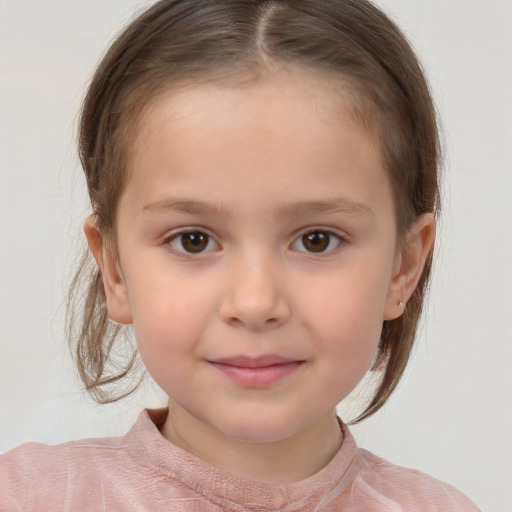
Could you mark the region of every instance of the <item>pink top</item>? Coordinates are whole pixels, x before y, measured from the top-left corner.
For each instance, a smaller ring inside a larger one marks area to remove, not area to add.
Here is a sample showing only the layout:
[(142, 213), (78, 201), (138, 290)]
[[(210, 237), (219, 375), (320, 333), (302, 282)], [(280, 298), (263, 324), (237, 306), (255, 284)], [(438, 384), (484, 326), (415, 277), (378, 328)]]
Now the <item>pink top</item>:
[(320, 472), (302, 481), (281, 485), (267, 484), (241, 479), (221, 471), (167, 441), (157, 429), (165, 420), (167, 409), (143, 411), (130, 431), (123, 437), (82, 440), (55, 446), (27, 443), (1, 456), (1, 511), (81, 511), (107, 512), (128, 511), (240, 511), (308, 511), (394, 511), (478, 511), (477, 507), (456, 489), (420, 472), (396, 466), (362, 449), (358, 449), (346, 425), (340, 422), (344, 437), (342, 447), (332, 461)]

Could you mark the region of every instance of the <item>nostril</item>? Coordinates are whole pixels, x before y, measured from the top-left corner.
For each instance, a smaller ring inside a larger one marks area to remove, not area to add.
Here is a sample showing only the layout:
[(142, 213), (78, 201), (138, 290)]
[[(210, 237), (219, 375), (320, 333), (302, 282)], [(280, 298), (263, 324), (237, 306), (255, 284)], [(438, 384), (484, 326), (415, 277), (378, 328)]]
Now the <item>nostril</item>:
[(230, 316), (224, 320), (231, 325), (244, 325), (250, 327), (256, 328), (265, 327), (270, 327), (277, 326), (280, 322), (279, 318), (275, 317), (268, 318), (261, 321), (254, 319), (249, 319), (245, 317)]
[(288, 317), (288, 315), (274, 315), (267, 317), (260, 315), (249, 314), (240, 312), (240, 314), (221, 315), (224, 321), (229, 325), (233, 327), (244, 327), (251, 330), (272, 329), (279, 327)]

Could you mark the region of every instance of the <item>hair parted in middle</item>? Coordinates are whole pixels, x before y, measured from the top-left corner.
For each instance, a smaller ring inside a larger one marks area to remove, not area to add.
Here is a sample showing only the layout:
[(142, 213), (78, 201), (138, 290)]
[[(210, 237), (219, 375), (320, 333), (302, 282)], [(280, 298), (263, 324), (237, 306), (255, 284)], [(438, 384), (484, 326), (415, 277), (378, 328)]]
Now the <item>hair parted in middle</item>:
[[(79, 152), (87, 183), (93, 213), (108, 251), (116, 252), (116, 209), (129, 175), (130, 145), (136, 135), (138, 120), (150, 102), (163, 92), (213, 81), (230, 84), (255, 82), (286, 68), (298, 68), (307, 73), (322, 73), (348, 95), (355, 117), (378, 144), (391, 185), (400, 240), (419, 216), (440, 209), (438, 180), (440, 147), (435, 108), (425, 77), (410, 45), (395, 24), (375, 5), (365, 0), (161, 0), (137, 17), (116, 39), (98, 66), (85, 97), (80, 119)], [(126, 362), (119, 363), (113, 355), (123, 335), (123, 328), (109, 320), (100, 270), (90, 264), (90, 257), (85, 255), (72, 284), (68, 313), (68, 335), (85, 388), (100, 402), (114, 401), (134, 391), (138, 381), (119, 393), (106, 392), (113, 384), (129, 378), (137, 360), (135, 347)], [(384, 322), (377, 355), (371, 370), (380, 374), (379, 385), (365, 410), (356, 421), (374, 414), (387, 400), (403, 374), (412, 349), (431, 270), (431, 252), (421, 278), (402, 315), (395, 320)], [(81, 301), (83, 284), (88, 288)]]

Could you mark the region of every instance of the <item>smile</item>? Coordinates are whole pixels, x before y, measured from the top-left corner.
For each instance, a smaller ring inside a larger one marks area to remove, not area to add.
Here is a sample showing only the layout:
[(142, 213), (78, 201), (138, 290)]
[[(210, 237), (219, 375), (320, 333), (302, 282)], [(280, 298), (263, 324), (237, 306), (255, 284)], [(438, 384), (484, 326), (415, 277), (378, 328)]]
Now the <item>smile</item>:
[(240, 385), (244, 387), (255, 388), (261, 388), (268, 387), (274, 384), (295, 372), (304, 362), (299, 360), (292, 360), (276, 356), (267, 356), (256, 358), (250, 358), (241, 356), (232, 358), (220, 359), (208, 362), (226, 376)]

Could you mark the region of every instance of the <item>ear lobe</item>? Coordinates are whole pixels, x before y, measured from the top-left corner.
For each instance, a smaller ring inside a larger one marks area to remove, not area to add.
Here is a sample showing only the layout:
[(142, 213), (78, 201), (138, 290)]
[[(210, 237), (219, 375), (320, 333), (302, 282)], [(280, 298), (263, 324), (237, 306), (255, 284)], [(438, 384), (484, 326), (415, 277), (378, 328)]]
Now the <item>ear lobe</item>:
[(84, 230), (88, 243), (90, 249), (101, 271), (107, 306), (108, 313), (113, 321), (123, 324), (128, 324), (132, 323), (132, 316), (126, 288), (119, 264), (118, 259), (107, 246), (98, 227), (97, 216), (91, 215), (86, 220), (84, 226)]
[(421, 276), (428, 257), (432, 249), (435, 236), (435, 219), (433, 213), (427, 213), (420, 216), (407, 233), (402, 247), (397, 253), (392, 280), (389, 288), (383, 320), (392, 320), (398, 318), (403, 313), (406, 304), (413, 293)]

